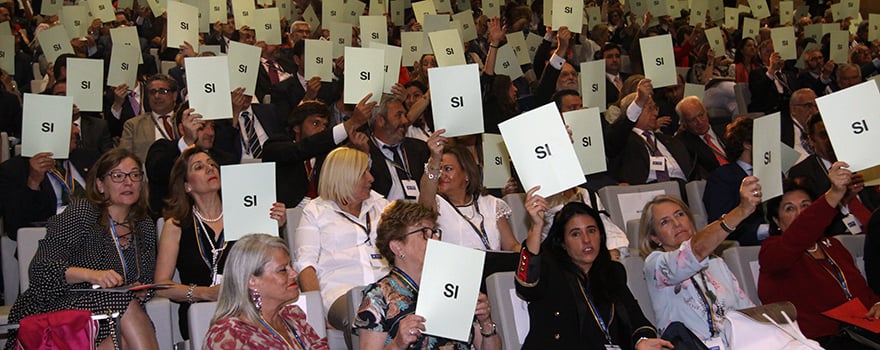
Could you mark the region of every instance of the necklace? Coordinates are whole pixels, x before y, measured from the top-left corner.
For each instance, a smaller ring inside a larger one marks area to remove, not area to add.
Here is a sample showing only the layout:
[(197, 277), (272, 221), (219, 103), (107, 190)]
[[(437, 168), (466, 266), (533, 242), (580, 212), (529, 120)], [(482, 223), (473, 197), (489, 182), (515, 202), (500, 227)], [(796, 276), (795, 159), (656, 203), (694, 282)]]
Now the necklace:
[[(285, 337), (266, 321), (262, 314), (259, 314), (259, 320), (262, 325), (271, 333), (276, 337), (283, 341), (290, 349), (298, 349), (294, 345), (290, 343), (286, 337)], [(299, 335), (297, 331), (285, 320), (283, 320), (289, 331), (292, 332), (298, 345), (303, 349), (307, 349), (302, 339)]]
[(807, 249), (807, 252), (812, 253), (813, 253), (817, 252), (818, 248), (818, 244), (816, 243), (814, 243), (813, 247)]
[(200, 220), (206, 222), (212, 223), (217, 222), (221, 219), (223, 218), (223, 214), (222, 209), (219, 215), (215, 218), (207, 218), (203, 217), (199, 211), (197, 209), (195, 205), (192, 208), (194, 215)]
[[(227, 244), (221, 230), (219, 249), (214, 243), (214, 237), (210, 236), (203, 222), (208, 220), (204, 220), (193, 205), (194, 218), (194, 222), (196, 225), (196, 239), (200, 246), (201, 246), (200, 231), (204, 233), (204, 236), (210, 247), (211, 255), (211, 262), (208, 261), (207, 257), (203, 257), (203, 259), (212, 272), (212, 286), (220, 283), (219, 276), (219, 266), (220, 258), (224, 251), (227, 245)], [(219, 220), (222, 216), (222, 212), (221, 214), (215, 221)], [(204, 251), (202, 247), (199, 248), (200, 253)]]

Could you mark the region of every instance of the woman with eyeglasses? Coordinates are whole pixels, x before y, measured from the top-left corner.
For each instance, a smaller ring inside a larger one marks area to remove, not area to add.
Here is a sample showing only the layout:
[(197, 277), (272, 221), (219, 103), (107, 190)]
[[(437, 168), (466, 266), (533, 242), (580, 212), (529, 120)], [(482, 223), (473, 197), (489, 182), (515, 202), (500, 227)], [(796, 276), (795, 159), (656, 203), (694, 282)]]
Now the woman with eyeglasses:
[(302, 291), (320, 290), (329, 324), (336, 329), (343, 330), (351, 325), (346, 294), (353, 287), (371, 284), (388, 273), (388, 264), (376, 247), (376, 231), (381, 213), (389, 203), (386, 199), (371, 189), (373, 178), (369, 171), (370, 158), (366, 153), (352, 148), (340, 147), (329, 153), (324, 162), (320, 174), (317, 197), (305, 206), (301, 220), (294, 236), (293, 247), (296, 259), (294, 267), (300, 272), (300, 283)]
[[(196, 146), (191, 146), (182, 152), (171, 169), (169, 185), (169, 196), (164, 214), (166, 220), (159, 243), (155, 279), (158, 283), (171, 284), (170, 288), (159, 290), (158, 295), (181, 303), (178, 313), (180, 330), (183, 339), (189, 339), (187, 318), (189, 305), (196, 302), (217, 300), (228, 254), (235, 242), (225, 240), (222, 200), (220, 190), (221, 182), (219, 166), (208, 152)], [(286, 223), (286, 208), (284, 204), (275, 202), (267, 215), (278, 222), (279, 228)], [(176, 269), (179, 274), (179, 283), (172, 280)]]
[(391, 272), (366, 288), (353, 325), (359, 336), (360, 348), (366, 350), (389, 349), (453, 349), (462, 350), (474, 348), (480, 350), (497, 350), (501, 347), (495, 324), (491, 319), (489, 302), (485, 294), (480, 293), (476, 305), (470, 342), (464, 342), (422, 334), (425, 329), (426, 318), (415, 314), (420, 281), (428, 240), (441, 238), (441, 230), (437, 228), (437, 212), (415, 203), (398, 200), (392, 203), (382, 214), (378, 229), (376, 244), (380, 252), (392, 265)]
[[(16, 301), (10, 313), (9, 322), (14, 323), (29, 315), (67, 309), (85, 309), (97, 314), (120, 313), (118, 341), (124, 348), (149, 349), (158, 348), (154, 329), (143, 305), (153, 296), (153, 290), (130, 293), (100, 291), (100, 289), (152, 283), (156, 259), (156, 231), (154, 223), (148, 215), (147, 190), (141, 162), (132, 151), (122, 148), (115, 148), (98, 159), (88, 177), (86, 184), (86, 199), (73, 201), (65, 211), (49, 219), (46, 236), (40, 243), (30, 267), (30, 286)], [(95, 341), (99, 348), (113, 348), (110, 323), (102, 321)], [(6, 344), (15, 344), (15, 333)]]

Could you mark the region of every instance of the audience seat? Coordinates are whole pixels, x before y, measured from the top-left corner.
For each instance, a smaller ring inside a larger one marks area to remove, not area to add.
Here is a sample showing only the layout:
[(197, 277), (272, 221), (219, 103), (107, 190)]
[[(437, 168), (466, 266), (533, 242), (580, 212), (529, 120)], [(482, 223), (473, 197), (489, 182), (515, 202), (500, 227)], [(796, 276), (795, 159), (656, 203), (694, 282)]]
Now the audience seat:
[[(348, 312), (352, 321), (356, 317), (356, 313), (362, 302), (366, 286), (357, 286), (345, 293), (348, 300)], [(359, 339), (357, 335), (353, 334), (351, 325), (349, 324), (344, 331), (351, 339), (351, 350), (359, 350)]]
[(606, 186), (599, 190), (598, 194), (611, 218), (614, 223), (623, 228), (626, 229), (625, 225), (632, 219), (640, 218), (642, 209), (645, 203), (649, 201), (659, 194), (667, 194), (676, 196), (681, 198), (681, 195), (678, 183), (674, 181), (663, 182), (641, 185), (619, 186)]
[(866, 235), (862, 234), (857, 235), (845, 234), (833, 236), (842, 243), (854, 258), (854, 262), (863, 276), (866, 277), (864, 258), (864, 248)]
[(518, 242), (522, 242), (527, 238), (529, 225), (529, 216), (524, 206), (525, 194), (523, 193), (514, 193), (506, 195), (503, 199), (510, 206), (512, 212), (509, 221), (513, 232)]
[[(706, 180), (689, 181), (685, 186), (686, 194), (689, 206), (696, 220), (696, 216), (701, 216), (704, 218), (708, 217), (706, 209), (702, 199), (705, 191), (706, 184)], [(701, 226), (698, 227), (705, 226), (705, 224)]]
[(635, 298), (636, 298), (643, 313), (652, 324), (656, 324), (656, 320), (644, 273), (644, 260), (639, 256), (635, 255), (622, 259), (621, 262), (625, 268), (627, 276), (627, 285)]
[(487, 295), (491, 308), (491, 316), (497, 327), (502, 341), (502, 349), (520, 349), (530, 328), (529, 320), (528, 307), (527, 302), (516, 296), (515, 285), (515, 272), (510, 272), (499, 272), (491, 275), (486, 279)]
[(757, 305), (762, 305), (758, 297), (757, 286), (758, 275), (752, 272), (759, 272), (758, 257), (761, 247), (759, 246), (746, 246), (738, 247), (732, 247), (723, 252), (723, 257), (725, 262), (738, 281), (741, 287), (746, 293), (749, 298)]
[(751, 94), (748, 83), (736, 83), (734, 88), (735, 96), (737, 103), (737, 109), (739, 115), (744, 115), (748, 113), (748, 106), (751, 102)]
[(294, 251), (293, 238), (302, 216), (303, 212), (303, 208), (297, 207), (286, 209), (287, 221), (285, 227), (285, 239), (291, 254), (291, 260), (295, 260)]

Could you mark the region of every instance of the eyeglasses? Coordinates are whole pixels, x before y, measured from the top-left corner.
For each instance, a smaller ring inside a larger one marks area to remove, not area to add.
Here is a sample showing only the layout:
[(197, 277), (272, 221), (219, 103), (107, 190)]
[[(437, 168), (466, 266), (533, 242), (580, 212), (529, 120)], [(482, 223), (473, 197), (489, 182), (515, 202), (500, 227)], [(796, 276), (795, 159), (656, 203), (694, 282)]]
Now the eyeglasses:
[(435, 237), (441, 240), (442, 236), (442, 230), (438, 228), (424, 227), (407, 233), (406, 235), (410, 235), (418, 233), (421, 233), (422, 236), (426, 241)]
[(815, 108), (818, 106), (814, 103), (803, 103), (799, 104), (794, 104), (797, 106), (805, 107), (810, 108)]
[(130, 178), (132, 182), (141, 182), (143, 178), (144, 172), (139, 170), (137, 170), (129, 173), (125, 173), (120, 171), (116, 171), (108, 173), (103, 177), (110, 177), (111, 181), (115, 183), (123, 183), (126, 177)]
[(163, 95), (163, 96), (175, 91), (175, 90), (168, 89), (164, 88), (161, 88), (157, 89), (151, 89), (148, 91), (150, 95), (154, 95), (156, 94)]

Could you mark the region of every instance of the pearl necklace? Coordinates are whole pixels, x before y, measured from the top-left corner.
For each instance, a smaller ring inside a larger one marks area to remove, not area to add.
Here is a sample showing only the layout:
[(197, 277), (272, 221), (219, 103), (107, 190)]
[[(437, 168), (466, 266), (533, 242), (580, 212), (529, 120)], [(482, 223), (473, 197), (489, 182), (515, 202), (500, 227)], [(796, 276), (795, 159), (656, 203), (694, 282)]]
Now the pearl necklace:
[(223, 218), (223, 214), (222, 209), (220, 214), (215, 218), (207, 218), (203, 217), (199, 211), (197, 210), (196, 206), (193, 206), (192, 208), (194, 215), (200, 219), (202, 221), (212, 223), (217, 222), (221, 219)]

